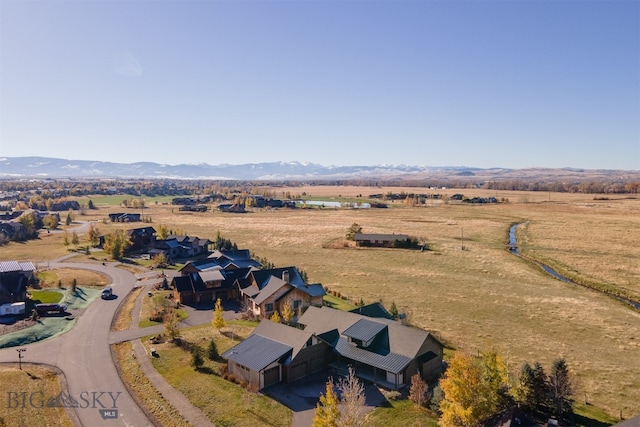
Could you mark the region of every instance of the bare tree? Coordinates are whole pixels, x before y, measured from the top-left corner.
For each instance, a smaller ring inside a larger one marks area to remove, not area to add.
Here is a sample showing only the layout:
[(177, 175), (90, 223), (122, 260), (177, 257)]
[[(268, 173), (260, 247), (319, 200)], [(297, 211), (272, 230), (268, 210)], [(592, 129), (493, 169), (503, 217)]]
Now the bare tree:
[(428, 386), (419, 373), (415, 373), (411, 378), (411, 383), (410, 390), (408, 398), (418, 407), (424, 407), (427, 401), (427, 396)]
[(338, 422), (338, 427), (359, 427), (365, 425), (365, 416), (364, 412), (365, 406), (365, 394), (364, 387), (355, 374), (355, 370), (350, 365), (348, 376), (339, 380), (337, 387), (340, 393), (340, 402), (342, 406), (341, 416)]

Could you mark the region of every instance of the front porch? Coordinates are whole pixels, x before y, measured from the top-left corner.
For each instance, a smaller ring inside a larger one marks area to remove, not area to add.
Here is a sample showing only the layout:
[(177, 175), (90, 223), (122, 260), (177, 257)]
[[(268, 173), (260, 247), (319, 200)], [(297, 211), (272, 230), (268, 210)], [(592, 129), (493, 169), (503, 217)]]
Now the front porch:
[(405, 387), (405, 384), (401, 384), (397, 385), (387, 380), (386, 376), (387, 372), (383, 370), (351, 360), (342, 358), (329, 364), (329, 369), (342, 376), (348, 376), (348, 369), (350, 366), (354, 368), (357, 377), (363, 380), (368, 381), (388, 390), (399, 390)]

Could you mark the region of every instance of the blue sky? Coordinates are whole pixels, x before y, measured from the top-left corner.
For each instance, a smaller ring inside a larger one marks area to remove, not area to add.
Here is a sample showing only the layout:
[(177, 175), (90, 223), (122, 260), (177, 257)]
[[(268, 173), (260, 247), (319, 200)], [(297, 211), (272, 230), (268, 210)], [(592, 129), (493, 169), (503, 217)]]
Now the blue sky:
[(559, 167), (640, 169), (640, 1), (596, 1), (357, 1), (22, 1), (0, 0), (0, 156), (41, 156), (129, 163), (133, 162), (235, 164), (271, 161), (304, 161), (330, 165), (408, 164), (412, 165), (496, 167)]

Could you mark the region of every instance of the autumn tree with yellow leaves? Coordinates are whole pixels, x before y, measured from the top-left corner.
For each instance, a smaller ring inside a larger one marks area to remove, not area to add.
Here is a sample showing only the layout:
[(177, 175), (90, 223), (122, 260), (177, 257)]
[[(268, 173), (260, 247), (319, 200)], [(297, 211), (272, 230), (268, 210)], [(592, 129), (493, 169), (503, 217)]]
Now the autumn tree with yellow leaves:
[(503, 409), (507, 403), (506, 396), (508, 388), (506, 365), (498, 353), (493, 347), (487, 346), (481, 353), (478, 358), (461, 351), (457, 352), (450, 361), (445, 376), (441, 379), (440, 384), (444, 397), (440, 403), (441, 416), (439, 424), (443, 427), (472, 427)]

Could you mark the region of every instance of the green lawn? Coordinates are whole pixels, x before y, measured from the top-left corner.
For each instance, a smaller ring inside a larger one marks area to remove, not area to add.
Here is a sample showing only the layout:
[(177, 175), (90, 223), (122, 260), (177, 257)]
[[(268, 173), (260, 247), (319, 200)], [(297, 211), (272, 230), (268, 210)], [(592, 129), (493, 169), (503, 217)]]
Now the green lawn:
[(324, 304), (332, 308), (345, 311), (349, 311), (357, 307), (346, 300), (332, 295), (328, 294), (323, 297)]
[(34, 304), (42, 303), (44, 304), (57, 303), (62, 300), (64, 295), (62, 291), (50, 290), (34, 290), (30, 291), (31, 299)]
[[(261, 425), (290, 427), (292, 418), (292, 412), (284, 406), (265, 396), (248, 391), (238, 385), (224, 379), (218, 374), (220, 365), (227, 365), (224, 360), (211, 361), (207, 359), (203, 367), (198, 372), (190, 365), (191, 357), (189, 352), (171, 343), (153, 344), (160, 357), (153, 359), (153, 364), (160, 374), (174, 387), (183, 393), (194, 405), (202, 410), (216, 426), (245, 426), (250, 427)], [(205, 349), (212, 337), (215, 341), (220, 354), (239, 342), (215, 331), (210, 325), (181, 330), (182, 335), (189, 343), (197, 343)], [(222, 331), (226, 333), (233, 331), (236, 336), (245, 337), (255, 328), (256, 322), (247, 326), (239, 322), (230, 322)], [(143, 344), (148, 347), (153, 346), (146, 339)]]
[(610, 426), (619, 422), (620, 420), (607, 414), (601, 409), (591, 405), (580, 402), (574, 402), (573, 408), (574, 410), (577, 426), (582, 427), (603, 427)]
[(389, 400), (387, 405), (374, 409), (368, 416), (366, 425), (372, 427), (437, 427), (437, 415), (426, 409), (419, 409), (415, 407), (414, 403), (406, 399), (402, 400)]

